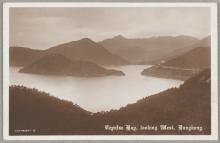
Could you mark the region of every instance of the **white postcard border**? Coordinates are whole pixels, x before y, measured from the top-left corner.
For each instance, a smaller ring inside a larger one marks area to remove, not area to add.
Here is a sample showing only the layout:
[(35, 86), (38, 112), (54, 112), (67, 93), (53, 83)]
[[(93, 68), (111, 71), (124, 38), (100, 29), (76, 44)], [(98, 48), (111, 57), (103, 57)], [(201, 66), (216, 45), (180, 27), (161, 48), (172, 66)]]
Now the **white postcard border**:
[[(55, 2), (46, 3), (38, 2), (25, 2), (23, 3), (4, 3), (3, 6), (3, 136), (5, 140), (217, 140), (218, 138), (218, 42), (217, 19), (217, 3), (204, 3), (200, 2), (180, 3), (170, 3), (166, 2), (154, 3), (132, 3), (126, 2), (122, 3), (106, 2), (102, 3), (98, 2), (89, 3), (85, 2), (70, 2), (72, 3), (66, 2), (67, 3)], [(9, 8), (13, 7), (210, 7), (211, 9), (211, 135), (64, 135), (60, 136), (60, 135), (41, 136), (37, 135), (29, 136), (10, 136), (9, 133), (9, 47)]]

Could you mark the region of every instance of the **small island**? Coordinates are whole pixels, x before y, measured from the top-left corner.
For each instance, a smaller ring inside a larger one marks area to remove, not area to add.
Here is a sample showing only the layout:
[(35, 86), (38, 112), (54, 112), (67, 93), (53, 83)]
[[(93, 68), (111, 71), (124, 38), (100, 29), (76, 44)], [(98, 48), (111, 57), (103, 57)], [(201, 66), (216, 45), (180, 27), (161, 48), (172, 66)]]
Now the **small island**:
[(89, 77), (107, 76), (109, 75), (124, 76), (125, 74), (121, 71), (116, 70), (112, 69), (106, 69), (94, 63), (87, 61), (85, 61), (71, 60), (64, 56), (60, 54), (49, 54), (51, 55), (47, 55), (34, 62), (33, 63), (23, 67), (19, 72), (24, 73), (38, 74), (47, 75), (61, 75), (70, 76)]

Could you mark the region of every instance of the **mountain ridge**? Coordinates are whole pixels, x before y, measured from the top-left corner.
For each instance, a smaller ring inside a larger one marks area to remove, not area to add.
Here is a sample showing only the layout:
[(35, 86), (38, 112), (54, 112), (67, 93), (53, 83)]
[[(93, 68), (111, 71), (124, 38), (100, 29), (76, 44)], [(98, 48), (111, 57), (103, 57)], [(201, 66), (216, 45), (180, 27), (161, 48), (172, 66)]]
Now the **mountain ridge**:
[[(37, 50), (29, 48), (10, 47), (10, 54), (9, 52), (10, 60), (10, 66), (24, 66), (29, 64), (35, 60), (36, 60), (46, 55), (53, 54), (61, 54), (65, 56), (71, 60), (79, 60), (84, 61), (82, 60), (89, 61), (95, 63), (99, 65), (125, 65), (129, 64), (127, 61), (116, 55), (114, 55), (102, 46), (88, 38), (83, 38), (83, 39), (75, 41), (73, 41), (65, 43), (49, 48), (45, 50)], [(29, 52), (29, 55), (25, 54)], [(28, 56), (23, 56), (23, 55), (27, 55)]]
[(102, 40), (104, 41), (98, 42), (111, 52), (116, 54), (134, 64), (139, 64), (137, 63), (144, 62), (149, 63), (149, 62), (158, 60), (164, 57), (170, 53), (174, 50), (183, 48), (199, 41), (197, 38), (189, 36), (179, 35), (181, 36), (157, 36), (146, 38), (126, 38), (122, 36), (116, 36), (110, 39)]
[(46, 50), (47, 53), (57, 53), (62, 54), (72, 60), (84, 60), (93, 62), (97, 64), (104, 65), (118, 65), (129, 64), (124, 60), (119, 57), (119, 56), (111, 54), (109, 51), (102, 46), (88, 38), (83, 38), (83, 39), (76, 41), (75, 41), (64, 43), (63, 44), (52, 47)]

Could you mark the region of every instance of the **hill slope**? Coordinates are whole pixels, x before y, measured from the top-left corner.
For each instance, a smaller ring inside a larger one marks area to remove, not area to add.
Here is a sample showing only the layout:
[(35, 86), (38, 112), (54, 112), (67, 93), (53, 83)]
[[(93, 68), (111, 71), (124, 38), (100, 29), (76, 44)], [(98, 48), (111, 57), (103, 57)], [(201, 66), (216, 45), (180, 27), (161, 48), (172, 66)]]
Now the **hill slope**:
[(61, 54), (65, 56), (71, 60), (83, 60), (88, 61), (101, 65), (119, 65), (128, 64), (128, 62), (116, 55), (111, 54), (111, 53), (102, 46), (99, 44), (87, 38), (85, 38), (80, 40), (62, 44), (48, 49), (44, 52), (49, 53), (57, 53)]
[(184, 68), (189, 68), (200, 69), (209, 68), (211, 64), (211, 48), (209, 47), (198, 47), (182, 55), (167, 61), (162, 65), (177, 67)]
[(24, 66), (29, 64), (43, 56), (43, 51), (41, 50), (36, 50), (28, 48), (22, 47), (10, 47), (9, 50), (9, 58), (10, 66)]
[(208, 36), (204, 38), (200, 40), (199, 40), (195, 43), (186, 47), (172, 51), (172, 52), (164, 57), (158, 61), (154, 61), (156, 62), (157, 62), (157, 63), (161, 61), (165, 61), (175, 58), (184, 54), (198, 47), (211, 47), (211, 38), (212, 37)]
[(158, 65), (155, 65), (150, 68), (144, 69), (142, 73), (142, 75), (154, 76), (158, 77), (171, 78), (185, 80), (194, 75), (200, 71), (206, 68), (210, 68), (211, 64), (211, 48), (209, 47), (197, 47), (188, 52), (169, 60), (165, 61), (165, 62)]
[[(204, 71), (192, 78), (188, 80), (182, 85), (178, 88), (169, 89), (160, 93), (144, 98), (133, 104), (128, 105), (125, 107), (115, 111), (111, 111), (103, 115), (99, 115), (103, 124), (115, 124), (146, 125), (174, 125), (176, 128), (176, 130), (165, 131), (161, 130), (157, 131), (139, 131), (139, 133), (144, 134), (146, 133), (151, 134), (210, 134), (210, 130), (211, 122), (210, 124), (211, 116), (211, 95), (210, 87), (211, 89), (210, 69)], [(192, 125), (196, 126), (200, 126), (204, 129), (201, 131), (182, 131), (178, 132), (178, 125), (188, 126)]]
[(19, 72), (28, 73), (38, 74), (51, 75), (59, 75), (78, 76), (97, 76), (116, 75), (124, 75), (124, 73), (120, 71), (112, 70), (108, 70), (100, 66), (90, 62), (86, 61), (72, 61), (65, 57), (65, 56), (58, 54), (53, 54), (51, 55), (47, 55), (29, 65), (26, 66), (22, 68)]
[[(31, 129), (31, 131), (24, 134), (40, 134), (44, 133), (59, 134), (68, 133), (69, 127), (73, 127), (80, 128), (81, 124), (86, 120), (90, 113), (75, 105), (71, 102), (59, 99), (49, 95), (48, 93), (38, 91), (37, 89), (31, 89), (21, 86), (10, 86), (10, 94), (9, 101), (10, 99), (9, 107), (10, 113), (9, 117), (10, 129), (10, 134), (22, 134), (22, 132), (15, 132), (15, 129)], [(75, 133), (72, 129), (70, 133)]]

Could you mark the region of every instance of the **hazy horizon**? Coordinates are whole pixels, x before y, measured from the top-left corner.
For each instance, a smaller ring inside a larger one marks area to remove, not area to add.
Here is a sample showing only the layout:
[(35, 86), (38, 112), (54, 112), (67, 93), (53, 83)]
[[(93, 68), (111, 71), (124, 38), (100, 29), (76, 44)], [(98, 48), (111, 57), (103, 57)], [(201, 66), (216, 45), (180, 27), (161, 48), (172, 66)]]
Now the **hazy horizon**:
[(138, 8), (132, 7), (134, 8), (10, 8), (10, 46), (20, 46), (35, 49), (46, 49), (66, 42), (75, 41), (84, 38), (89, 38), (96, 42), (106, 39), (121, 35), (127, 38), (145, 38), (161, 36), (176, 36), (183, 35), (195, 37), (201, 39), (210, 35), (210, 8), (186, 7), (170, 8), (162, 7), (158, 8), (152, 7), (142, 8)]
[[(156, 36), (144, 37), (137, 37), (139, 38), (131, 37), (133, 38), (126, 37), (120, 34), (119, 34), (117, 35), (116, 35), (112, 37), (107, 38), (100, 41), (96, 41), (89, 37), (85, 37), (83, 38), (83, 37), (79, 39), (75, 39), (70, 41), (68, 41), (61, 43), (56, 44), (49, 47), (44, 47), (46, 48), (40, 49), (35, 47), (34, 49), (34, 47), (30, 47), (19, 45), (10, 45), (10, 47), (21, 47), (33, 49), (40, 50), (45, 50), (51, 48), (55, 46), (59, 46), (58, 45), (74, 41), (77, 41), (82, 39), (88, 38), (93, 41), (98, 43), (99, 42), (103, 41), (104, 40), (113, 38), (118, 36), (122, 36), (127, 39), (144, 39), (156, 37), (165, 37), (170, 35), (163, 35), (159, 36), (161, 35)], [(186, 35), (177, 35), (175, 36), (169, 36), (171, 37), (186, 36), (192, 37), (194, 36)], [(197, 38), (199, 40), (203, 39), (211, 35), (208, 35), (204, 37), (199, 39), (199, 38), (195, 37), (193, 38)]]

